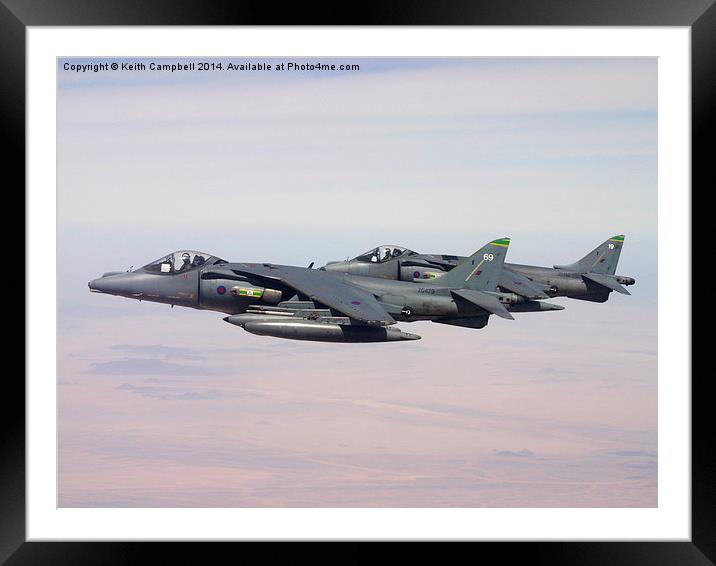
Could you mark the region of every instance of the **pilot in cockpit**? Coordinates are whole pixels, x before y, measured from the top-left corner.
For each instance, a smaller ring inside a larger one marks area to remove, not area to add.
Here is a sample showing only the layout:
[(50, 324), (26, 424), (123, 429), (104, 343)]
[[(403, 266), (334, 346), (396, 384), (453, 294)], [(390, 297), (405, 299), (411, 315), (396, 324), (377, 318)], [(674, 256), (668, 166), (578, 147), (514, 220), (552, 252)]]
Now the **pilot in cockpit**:
[(386, 247), (385, 250), (385, 254), (383, 258), (382, 257), (382, 261), (387, 261), (391, 256), (391, 249), (388, 247)]
[(197, 254), (196, 255), (192, 263), (192, 267), (196, 267), (201, 265), (205, 263), (206, 260), (205, 260), (204, 256)]
[(178, 272), (189, 270), (191, 267), (191, 261), (190, 254), (186, 252), (184, 252), (181, 256), (182, 261), (182, 265), (178, 267), (177, 271), (180, 271)]

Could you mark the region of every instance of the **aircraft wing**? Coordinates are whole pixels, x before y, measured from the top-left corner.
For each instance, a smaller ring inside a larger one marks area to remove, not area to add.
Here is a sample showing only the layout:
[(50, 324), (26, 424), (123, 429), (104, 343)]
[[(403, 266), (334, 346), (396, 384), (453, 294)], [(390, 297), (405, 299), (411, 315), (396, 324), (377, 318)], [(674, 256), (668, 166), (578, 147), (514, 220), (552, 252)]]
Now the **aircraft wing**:
[(349, 283), (342, 275), (329, 273), (322, 271), (286, 266), (261, 266), (256, 269), (249, 269), (245, 270), (232, 266), (231, 271), (238, 275), (263, 278), (278, 281), (315, 301), (323, 304), (355, 320), (366, 324), (383, 326), (392, 324), (396, 322), (388, 312), (382, 307), (373, 294)]
[(550, 298), (546, 293), (546, 288), (537, 283), (525, 276), (504, 266), (499, 279), (499, 286), (512, 292), (531, 299), (539, 299)]

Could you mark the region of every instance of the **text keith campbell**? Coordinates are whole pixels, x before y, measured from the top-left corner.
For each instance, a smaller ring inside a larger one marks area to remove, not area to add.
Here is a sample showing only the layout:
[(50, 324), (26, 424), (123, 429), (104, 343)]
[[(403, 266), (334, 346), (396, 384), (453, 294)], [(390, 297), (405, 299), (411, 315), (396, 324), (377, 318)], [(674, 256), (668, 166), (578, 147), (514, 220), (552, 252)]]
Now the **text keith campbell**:
[(80, 73), (110, 71), (153, 71), (170, 72), (193, 71), (270, 71), (274, 70), (281, 71), (285, 70), (306, 71), (359, 71), (361, 67), (357, 64), (298, 63), (294, 62), (266, 63), (256, 63), (246, 62), (242, 63), (202, 62), (178, 63), (137, 62), (107, 63), (73, 63), (65, 62), (62, 70)]

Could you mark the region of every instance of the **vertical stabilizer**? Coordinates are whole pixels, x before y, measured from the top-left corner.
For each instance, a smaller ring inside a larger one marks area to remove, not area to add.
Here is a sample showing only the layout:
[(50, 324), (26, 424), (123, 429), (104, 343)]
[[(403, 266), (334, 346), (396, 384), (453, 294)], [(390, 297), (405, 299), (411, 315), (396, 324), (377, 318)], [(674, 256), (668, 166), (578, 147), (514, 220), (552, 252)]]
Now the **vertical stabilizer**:
[(623, 235), (618, 235), (612, 237), (590, 252), (577, 262), (569, 265), (555, 265), (554, 268), (581, 273), (593, 273), (611, 275), (615, 274), (625, 236)]
[(458, 288), (464, 288), (483, 291), (496, 291), (510, 241), (510, 238), (499, 238), (487, 244), (471, 256), (456, 265), (452, 270), (438, 278), (430, 280), (425, 282), (445, 287)]

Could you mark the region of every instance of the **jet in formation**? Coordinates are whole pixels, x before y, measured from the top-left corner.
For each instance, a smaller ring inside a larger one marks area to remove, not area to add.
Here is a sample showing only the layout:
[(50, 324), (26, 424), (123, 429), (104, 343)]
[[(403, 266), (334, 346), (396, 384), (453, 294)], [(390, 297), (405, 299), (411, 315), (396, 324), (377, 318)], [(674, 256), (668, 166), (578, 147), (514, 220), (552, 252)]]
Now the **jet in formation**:
[(474, 329), (485, 328), (491, 315), (513, 320), (512, 313), (558, 311), (565, 307), (544, 300), (552, 297), (563, 296), (602, 302), (614, 291), (629, 294), (623, 286), (633, 284), (633, 278), (614, 275), (624, 237), (616, 235), (574, 264), (548, 268), (504, 263), (510, 241), (508, 237), (493, 240), (468, 257), (440, 254), (420, 254), (399, 246), (381, 246), (346, 262), (332, 262), (318, 269), (262, 263), (232, 263), (209, 254), (189, 250), (174, 252), (139, 269), (122, 272), (109, 272), (88, 283), (90, 291), (167, 304), (221, 312), (227, 314), (224, 320), (253, 334), (299, 340), (334, 342), (386, 342), (416, 340), (421, 337), (393, 326), (398, 322), (428, 321)]
[[(500, 275), (498, 286), (503, 293), (515, 293), (527, 299), (544, 299), (554, 297), (566, 297), (595, 302), (605, 302), (612, 291), (627, 295), (631, 294), (623, 287), (636, 283), (633, 278), (615, 274), (625, 235), (617, 235), (608, 239), (575, 263), (545, 267), (505, 263)], [(322, 268), (328, 271), (414, 282), (435, 279), (451, 270), (466, 257), (447, 254), (421, 254), (401, 246), (381, 245), (350, 260), (330, 262)]]

